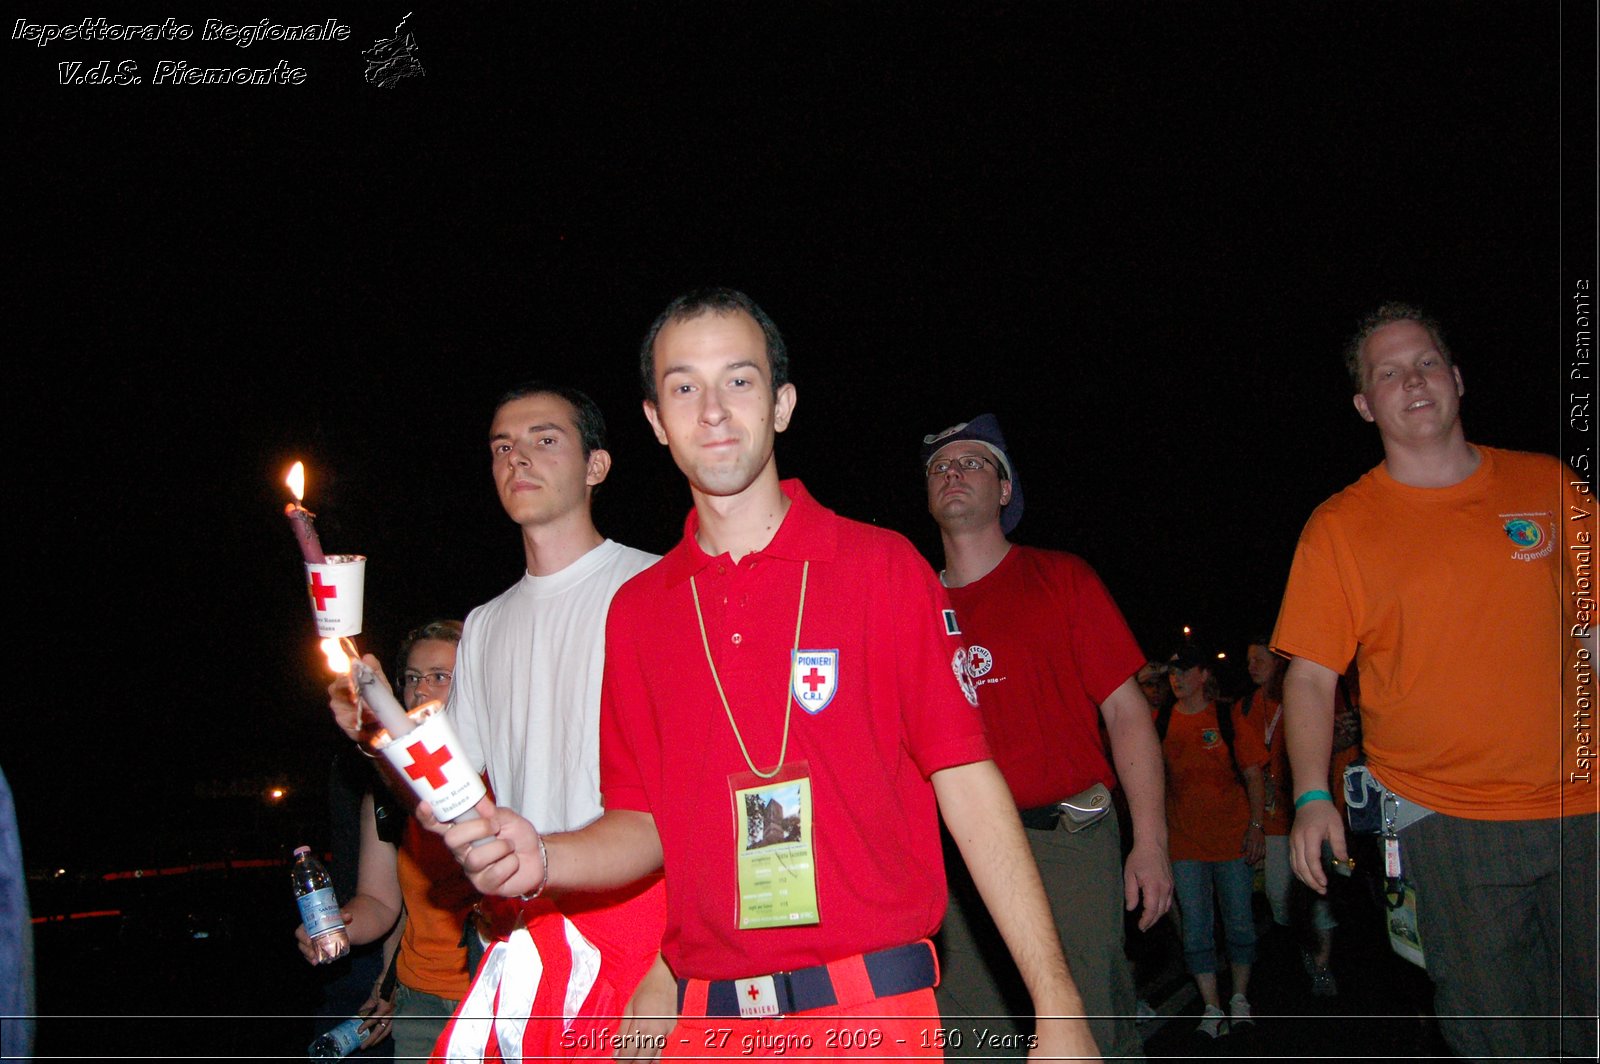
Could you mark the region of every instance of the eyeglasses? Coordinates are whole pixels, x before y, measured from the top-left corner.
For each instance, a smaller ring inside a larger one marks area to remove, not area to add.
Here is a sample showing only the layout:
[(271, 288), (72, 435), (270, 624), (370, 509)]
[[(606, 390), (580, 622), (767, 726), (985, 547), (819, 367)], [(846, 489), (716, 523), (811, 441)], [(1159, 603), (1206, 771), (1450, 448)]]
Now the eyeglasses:
[(958, 469), (964, 473), (980, 471), (985, 464), (994, 465), (998, 474), (999, 468), (991, 459), (977, 455), (964, 455), (958, 457), (938, 460), (929, 464), (925, 474), (930, 477), (947, 475), (952, 469)]
[(408, 690), (416, 687), (425, 682), (435, 689), (447, 687), (452, 683), (452, 672), (443, 670), (434, 670), (426, 672), (417, 672), (407, 671), (402, 676), (403, 688)]

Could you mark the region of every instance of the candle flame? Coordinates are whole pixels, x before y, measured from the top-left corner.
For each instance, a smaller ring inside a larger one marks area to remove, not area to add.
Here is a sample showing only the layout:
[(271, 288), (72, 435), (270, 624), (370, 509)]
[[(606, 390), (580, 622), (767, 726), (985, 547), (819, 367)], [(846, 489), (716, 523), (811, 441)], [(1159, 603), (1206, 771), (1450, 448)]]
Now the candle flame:
[(301, 461), (296, 461), (290, 469), (286, 477), (285, 482), (297, 501), (304, 501), (305, 474), (304, 466)]
[(348, 674), (351, 666), (350, 658), (340, 644), (340, 640), (333, 638), (326, 638), (320, 641), (320, 647), (327, 659), (328, 668), (333, 672), (340, 675)]

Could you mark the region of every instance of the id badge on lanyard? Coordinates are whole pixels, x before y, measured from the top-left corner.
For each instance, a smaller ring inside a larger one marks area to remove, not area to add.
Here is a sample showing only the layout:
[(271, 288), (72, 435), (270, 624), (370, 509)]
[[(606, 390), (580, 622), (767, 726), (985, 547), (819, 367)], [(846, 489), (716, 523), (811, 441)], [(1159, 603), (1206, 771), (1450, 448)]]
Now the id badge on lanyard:
[(815, 869), (815, 846), (811, 780), (807, 761), (787, 762), (770, 778), (746, 771), (728, 776), (735, 824), (735, 855), (738, 891), (737, 916), (739, 929), (811, 925), (819, 922)]

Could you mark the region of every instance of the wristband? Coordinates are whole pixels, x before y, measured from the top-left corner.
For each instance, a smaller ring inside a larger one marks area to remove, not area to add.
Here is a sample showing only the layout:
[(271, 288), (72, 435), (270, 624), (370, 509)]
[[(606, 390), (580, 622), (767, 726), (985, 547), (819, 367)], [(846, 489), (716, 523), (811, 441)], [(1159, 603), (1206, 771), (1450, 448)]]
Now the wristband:
[(1261, 821), (1250, 821), (1248, 827), (1259, 830), (1265, 830)]
[(520, 900), (525, 901), (535, 900), (541, 895), (549, 884), (550, 878), (550, 870), (544, 836), (540, 834), (537, 841), (539, 851), (544, 868), (544, 874), (538, 887), (531, 893), (520, 895)]
[(1334, 801), (1331, 793), (1325, 790), (1310, 790), (1297, 797), (1293, 805), (1297, 811), (1309, 802), (1319, 800)]

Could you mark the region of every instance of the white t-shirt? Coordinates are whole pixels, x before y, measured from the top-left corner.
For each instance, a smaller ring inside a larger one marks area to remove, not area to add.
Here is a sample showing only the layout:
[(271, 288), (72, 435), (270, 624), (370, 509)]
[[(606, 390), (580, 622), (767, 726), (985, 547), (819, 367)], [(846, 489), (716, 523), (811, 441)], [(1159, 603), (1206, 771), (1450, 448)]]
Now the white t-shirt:
[(607, 612), (617, 587), (658, 560), (656, 556), (607, 540), (561, 571), (541, 578), (526, 573), (515, 586), (468, 614), (460, 644), (448, 708), (468, 756), (480, 770), (486, 766), (497, 803), (515, 810), (542, 831), (577, 830), (601, 815), (598, 726)]

